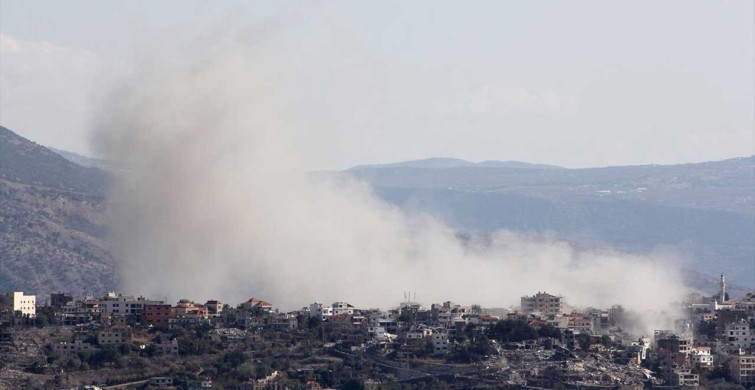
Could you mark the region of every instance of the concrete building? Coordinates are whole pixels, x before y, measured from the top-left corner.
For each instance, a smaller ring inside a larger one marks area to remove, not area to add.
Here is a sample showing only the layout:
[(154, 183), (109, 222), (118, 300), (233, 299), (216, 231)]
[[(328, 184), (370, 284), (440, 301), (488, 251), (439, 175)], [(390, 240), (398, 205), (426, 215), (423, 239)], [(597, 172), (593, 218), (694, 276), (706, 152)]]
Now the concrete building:
[(687, 387), (695, 387), (699, 386), (699, 375), (691, 372), (691, 370), (685, 369), (678, 369), (671, 372), (670, 383), (668, 383), (672, 386)]
[(561, 297), (556, 296), (543, 292), (539, 292), (532, 296), (525, 296), (521, 297), (521, 310), (526, 313), (540, 313), (543, 315), (556, 315), (562, 312), (563, 308), (563, 303)]
[(699, 346), (693, 348), (690, 354), (690, 362), (693, 368), (697, 368), (704, 369), (708, 369), (713, 367), (713, 357), (711, 353), (711, 347), (703, 346)]
[(220, 301), (216, 300), (209, 300), (203, 305), (207, 308), (208, 314), (212, 315), (216, 315), (221, 313), (223, 309), (223, 305)]
[(732, 350), (743, 350), (749, 352), (755, 352), (755, 329), (751, 329), (748, 321), (744, 319), (737, 320), (739, 321), (726, 324), (724, 334), (726, 345)]
[(81, 340), (75, 340), (73, 343), (63, 342), (52, 344), (51, 348), (53, 352), (58, 353), (65, 355), (70, 353), (74, 353), (85, 352), (94, 350), (94, 347), (89, 343), (84, 342)]
[(131, 330), (124, 326), (118, 325), (102, 331), (98, 332), (97, 337), (97, 341), (99, 345), (116, 345), (129, 344), (131, 341)]
[(73, 297), (66, 293), (52, 293), (50, 300), (50, 306), (57, 308), (61, 308), (67, 305), (68, 303), (73, 301)]
[(748, 386), (755, 385), (755, 355), (735, 355), (729, 364), (729, 373), (734, 381), (746, 387)]
[(323, 306), (323, 304), (315, 302), (315, 303), (310, 304), (309, 310), (309, 314), (310, 318), (315, 317), (320, 317), (325, 322), (329, 317), (333, 315), (333, 307), (327, 307)]
[(142, 297), (138, 297), (136, 298), (132, 296), (117, 295), (113, 292), (109, 292), (100, 302), (99, 304), (102, 315), (107, 317), (116, 316), (139, 316), (141, 315), (145, 305), (163, 304), (163, 301), (155, 301)]
[(176, 317), (176, 314), (170, 304), (146, 304), (142, 314), (142, 323), (153, 327), (153, 328), (166, 330), (169, 329), (169, 320)]
[(449, 344), (448, 335), (444, 333), (436, 333), (431, 336), (431, 340), (433, 347), (433, 355), (446, 355), (449, 351)]
[(346, 302), (336, 302), (332, 304), (333, 315), (342, 315), (344, 314), (349, 315), (353, 315), (354, 313), (355, 307), (350, 304)]
[(23, 292), (11, 292), (0, 295), (0, 310), (8, 310), (14, 312), (20, 312), (21, 316), (36, 317), (36, 296), (32, 295), (24, 295)]

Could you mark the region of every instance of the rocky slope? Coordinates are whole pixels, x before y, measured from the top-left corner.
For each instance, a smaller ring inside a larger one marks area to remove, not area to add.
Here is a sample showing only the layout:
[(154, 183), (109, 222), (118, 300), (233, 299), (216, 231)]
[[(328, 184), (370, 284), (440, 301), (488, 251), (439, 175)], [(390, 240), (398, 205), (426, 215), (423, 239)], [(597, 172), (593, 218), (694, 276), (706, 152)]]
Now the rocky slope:
[(108, 177), (103, 171), (74, 164), (44, 147), (19, 136), (6, 128), (0, 127), (0, 291), (21, 290), (43, 295), (58, 291), (68, 291), (76, 294), (99, 293), (114, 287), (116, 282), (112, 258), (106, 237), (105, 200)]

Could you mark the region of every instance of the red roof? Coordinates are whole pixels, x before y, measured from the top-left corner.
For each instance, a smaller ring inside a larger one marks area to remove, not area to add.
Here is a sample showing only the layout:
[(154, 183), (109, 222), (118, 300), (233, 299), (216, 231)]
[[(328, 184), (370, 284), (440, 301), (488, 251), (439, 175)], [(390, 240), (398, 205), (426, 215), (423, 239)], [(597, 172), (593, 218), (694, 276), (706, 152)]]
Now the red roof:
[(253, 297), (247, 301), (247, 303), (251, 303), (253, 306), (258, 307), (274, 307), (274, 305), (266, 301), (258, 299), (257, 299)]

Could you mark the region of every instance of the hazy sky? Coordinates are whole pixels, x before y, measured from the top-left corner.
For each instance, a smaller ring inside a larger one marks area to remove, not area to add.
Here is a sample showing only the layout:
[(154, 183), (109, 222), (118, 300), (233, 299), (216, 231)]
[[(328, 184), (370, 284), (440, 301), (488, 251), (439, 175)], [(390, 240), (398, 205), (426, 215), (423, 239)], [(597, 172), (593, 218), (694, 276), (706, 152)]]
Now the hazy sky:
[(386, 2), (340, 2), (80, 1), (1, 1), (0, 15), (0, 123), (39, 143), (87, 154), (90, 129), (98, 97), (120, 76), (132, 72), (151, 57), (232, 39), (253, 47), (269, 78), (281, 86), (275, 93), (296, 125), (299, 152), (312, 169), (344, 168), (352, 165), (444, 156), (478, 161), (492, 159), (549, 163), (571, 167), (704, 161), (755, 154), (755, 1), (652, 1)]

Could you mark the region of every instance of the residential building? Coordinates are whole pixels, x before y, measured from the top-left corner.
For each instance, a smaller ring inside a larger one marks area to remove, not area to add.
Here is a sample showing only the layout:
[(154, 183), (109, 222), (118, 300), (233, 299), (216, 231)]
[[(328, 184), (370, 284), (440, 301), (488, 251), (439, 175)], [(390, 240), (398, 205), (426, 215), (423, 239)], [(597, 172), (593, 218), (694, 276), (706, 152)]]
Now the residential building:
[(699, 386), (699, 375), (693, 373), (688, 369), (679, 369), (671, 371), (671, 379), (669, 384), (673, 386), (686, 387), (695, 387)]
[(153, 377), (149, 379), (149, 383), (151, 386), (162, 387), (173, 386), (173, 379), (169, 377)]
[(449, 344), (448, 335), (444, 333), (436, 333), (431, 336), (431, 340), (433, 347), (433, 354), (438, 355), (446, 355), (449, 351)]
[(690, 355), (690, 363), (693, 367), (697, 368), (706, 369), (712, 368), (713, 364), (713, 357), (711, 353), (711, 347), (705, 346), (699, 346), (692, 348)]
[(207, 308), (208, 314), (212, 315), (216, 315), (221, 313), (223, 308), (223, 304), (220, 301), (216, 300), (209, 300), (203, 305)]
[(73, 297), (69, 294), (65, 293), (51, 293), (50, 304), (51, 306), (57, 308), (61, 308), (67, 305), (68, 303), (73, 301)]
[(315, 302), (315, 303), (310, 304), (309, 311), (310, 318), (315, 317), (320, 317), (325, 322), (329, 317), (333, 315), (333, 307), (324, 307), (323, 304)]
[(743, 319), (738, 320), (738, 321), (726, 324), (724, 334), (724, 339), (730, 350), (739, 350), (739, 349), (750, 352), (755, 352), (755, 329), (751, 329), (750, 324), (747, 320)]
[(749, 354), (747, 355), (735, 355), (729, 364), (729, 373), (734, 381), (746, 387), (748, 386), (755, 385), (755, 355)]
[(84, 342), (80, 339), (76, 339), (73, 343), (65, 342), (61, 342), (52, 344), (51, 348), (53, 352), (63, 354), (86, 352), (94, 350), (94, 347), (89, 343)]
[(352, 315), (354, 314), (354, 306), (346, 302), (336, 302), (332, 304), (333, 315), (339, 315), (343, 314)]
[(169, 320), (176, 317), (176, 313), (170, 304), (145, 304), (142, 315), (142, 323), (157, 329), (161, 329), (165, 330), (169, 329)]
[(563, 303), (561, 297), (556, 296), (543, 292), (539, 292), (532, 296), (525, 296), (521, 297), (521, 310), (526, 313), (540, 313), (543, 315), (556, 315), (562, 312), (563, 308)]
[(98, 332), (97, 337), (97, 341), (99, 345), (114, 345), (129, 344), (131, 341), (131, 331), (128, 327), (121, 325), (117, 325), (111, 327), (108, 329)]
[(32, 295), (24, 295), (23, 292), (8, 292), (10, 293), (0, 294), (0, 311), (7, 310), (14, 312), (19, 312), (22, 316), (35, 317), (36, 315), (36, 296)]

